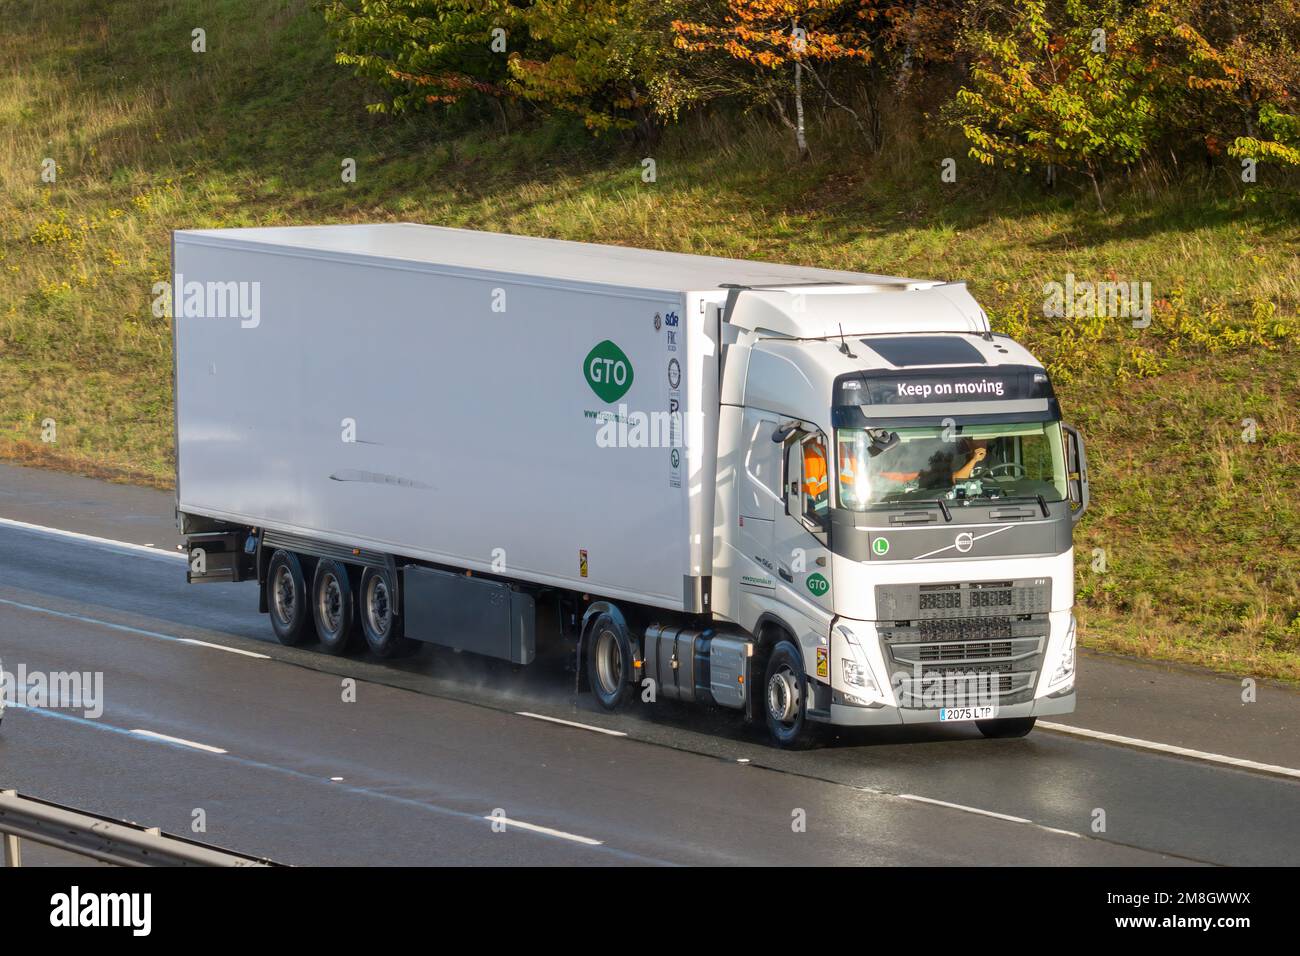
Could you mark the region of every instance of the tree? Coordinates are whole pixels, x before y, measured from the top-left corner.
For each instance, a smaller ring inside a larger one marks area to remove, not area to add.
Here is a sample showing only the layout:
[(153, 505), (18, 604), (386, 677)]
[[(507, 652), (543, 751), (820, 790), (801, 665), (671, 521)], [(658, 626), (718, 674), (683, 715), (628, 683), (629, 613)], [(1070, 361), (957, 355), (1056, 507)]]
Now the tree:
[(1271, 138), (1261, 138), (1257, 135), (1238, 137), (1228, 150), (1229, 154), (1238, 159), (1250, 158), (1264, 162), (1272, 162), (1292, 166), (1300, 166), (1300, 116), (1284, 113), (1271, 103), (1266, 103), (1259, 109), (1258, 124)]
[(647, 137), (655, 132), (657, 118), (674, 115), (690, 95), (680, 74), (670, 68), (676, 54), (669, 24), (694, 0), (330, 0), (324, 10), (339, 49), (335, 59), (382, 88), (386, 98), (370, 107), (377, 112), (397, 112), (453, 103), (476, 93), (499, 102), (507, 99), (576, 112), (593, 131), (635, 127)]
[(475, 92), (492, 97), (509, 95), (508, 49), (528, 42), (520, 8), (507, 0), (330, 0), (323, 11), (337, 45), (336, 62), (353, 67), (358, 75), (376, 82), (387, 98), (368, 107), (373, 111), (398, 113), (435, 104), (449, 104)]
[(588, 128), (596, 132), (619, 128), (635, 128), (644, 139), (656, 138), (659, 119), (674, 117), (691, 96), (680, 74), (671, 67), (675, 57), (669, 26), (674, 16), (687, 8), (686, 0), (535, 0), (519, 14), (533, 42), (528, 52), (512, 54), (509, 65), (512, 90), (526, 99), (578, 113)]
[[(872, 59), (873, 24), (882, 12), (875, 0), (726, 0), (725, 10), (708, 22), (678, 20), (672, 24), (678, 48), (695, 53), (720, 53), (751, 68), (751, 75), (734, 86), (772, 107), (781, 122), (793, 132), (800, 159), (809, 156), (805, 123), (804, 80), (805, 72), (835, 106), (848, 112), (862, 129), (859, 113), (834, 94), (817, 69), (835, 61), (867, 62)], [(795, 116), (791, 119), (783, 102), (792, 89)]]
[(1082, 169), (1090, 178), (1101, 202), (1097, 179), (1106, 164), (1127, 167), (1158, 145), (1167, 145), (1171, 155), (1199, 140), (1209, 159), (1226, 152), (1231, 156), (1300, 165), (1300, 120), (1291, 106), (1300, 90), (1300, 0), (1261, 0), (1257, 5), (1226, 0), (1025, 0), (1018, 10), (967, 30), (965, 43), (975, 56), (970, 77), (946, 112), (961, 127), (971, 145), (969, 155), (983, 163), (1024, 170), (1036, 165)]
[(1090, 178), (1100, 206), (1102, 202), (1098, 178), (1107, 162), (1127, 167), (1142, 156), (1159, 126), (1155, 107), (1163, 87), (1160, 72), (1151, 68), (1161, 40), (1172, 37), (1175, 26), (1160, 0), (1149, 0), (1136, 6), (1106, 0), (1065, 0), (1050, 13), (1046, 0), (1024, 0), (1008, 23), (993, 23), (971, 31), (966, 39), (975, 56), (969, 82), (960, 89), (946, 113), (959, 124), (970, 144), (969, 155), (981, 163), (1026, 172), (1035, 166), (1081, 169)]
[(1185, 95), (1172, 117), (1175, 135), (1201, 138), (1211, 156), (1219, 153), (1224, 142), (1232, 143), (1227, 149), (1229, 156), (1300, 166), (1300, 117), (1294, 116), (1300, 92), (1300, 0), (1258, 0), (1249, 4), (1231, 0), (1177, 0), (1178, 34), (1185, 44)]

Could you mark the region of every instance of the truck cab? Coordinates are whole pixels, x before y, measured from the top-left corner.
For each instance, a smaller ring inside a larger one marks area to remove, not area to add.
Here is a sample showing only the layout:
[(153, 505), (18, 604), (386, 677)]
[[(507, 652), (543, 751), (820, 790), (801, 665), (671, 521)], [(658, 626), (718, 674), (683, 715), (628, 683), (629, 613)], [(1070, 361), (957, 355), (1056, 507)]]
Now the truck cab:
[(986, 736), (1020, 736), (1040, 717), (1074, 709), (1073, 528), (1088, 504), (1086, 459), (1080, 435), (1064, 422), (1047, 371), (1025, 348), (990, 330), (986, 316), (962, 284), (908, 282), (892, 286), (839, 285), (733, 290), (723, 308), (721, 405), (712, 590), (713, 617), (729, 620), (758, 639), (752, 696), (778, 743), (797, 746), (816, 723), (851, 726), (973, 721)]

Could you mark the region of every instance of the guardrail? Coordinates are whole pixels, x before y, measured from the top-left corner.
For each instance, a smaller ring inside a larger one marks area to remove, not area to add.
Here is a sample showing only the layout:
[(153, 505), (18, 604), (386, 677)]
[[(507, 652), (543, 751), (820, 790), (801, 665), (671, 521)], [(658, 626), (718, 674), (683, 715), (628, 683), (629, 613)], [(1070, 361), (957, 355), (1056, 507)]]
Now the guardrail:
[(98, 816), (18, 794), (16, 790), (0, 790), (0, 834), (3, 844), (3, 864), (10, 867), (21, 866), (21, 841), (26, 840), (118, 866), (210, 866), (215, 867), (248, 866), (257, 867), (278, 865), (268, 860), (231, 852), (150, 828)]

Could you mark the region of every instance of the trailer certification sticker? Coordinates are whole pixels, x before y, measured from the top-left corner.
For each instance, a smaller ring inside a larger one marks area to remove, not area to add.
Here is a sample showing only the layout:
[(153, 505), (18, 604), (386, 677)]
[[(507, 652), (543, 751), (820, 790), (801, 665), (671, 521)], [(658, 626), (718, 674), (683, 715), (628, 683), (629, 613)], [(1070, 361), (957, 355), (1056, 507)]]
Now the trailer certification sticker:
[(816, 677), (823, 679), (829, 679), (829, 672), (828, 649), (821, 647), (816, 647)]
[(677, 350), (676, 337), (678, 329), (679, 318), (676, 312), (668, 312), (663, 319), (667, 332), (665, 339), (666, 348), (669, 355), (666, 369), (669, 388), (668, 397), (670, 443), (668, 484), (670, 488), (679, 489), (683, 486), (681, 474), (683, 437), (681, 419), (681, 364), (674, 354)]
[(984, 706), (944, 708), (939, 711), (939, 718), (942, 722), (993, 719), (997, 713), (997, 707), (993, 705), (982, 705)]
[(584, 578), (588, 577), (588, 553), (586, 549), (579, 549), (579, 566), (580, 576)]

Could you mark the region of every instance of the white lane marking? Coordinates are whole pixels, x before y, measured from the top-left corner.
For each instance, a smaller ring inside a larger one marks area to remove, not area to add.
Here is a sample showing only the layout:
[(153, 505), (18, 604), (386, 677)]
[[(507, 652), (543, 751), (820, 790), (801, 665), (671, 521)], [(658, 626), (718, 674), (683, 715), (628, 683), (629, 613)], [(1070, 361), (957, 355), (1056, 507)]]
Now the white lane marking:
[(266, 660), (272, 659), (269, 655), (244, 650), (190, 638), (186, 638), (142, 629), (43, 607), (0, 598), (0, 605), (8, 606), (24, 610), (48, 615), (147, 637), (219, 650), (243, 656)]
[(38, 525), (7, 518), (0, 517), (0, 525), (52, 536), (75, 540), (110, 548), (144, 554), (169, 560), (188, 561), (187, 556), (183, 553), (170, 551), (159, 548), (111, 539), (45, 526)]
[(257, 659), (268, 660), (272, 659), (269, 655), (221, 645), (209, 642), (191, 638), (174, 638), (182, 643), (223, 651), (225, 652)]
[[(1029, 819), (936, 799), (910, 794), (898, 794), (899, 798), (993, 818), (1021, 825), (1027, 825), (1046, 832), (1082, 839), (1083, 834), (1038, 823)], [(888, 792), (867, 788), (860, 788), (870, 793), (888, 796)]]
[(604, 841), (594, 839), (538, 825), (501, 816), (495, 816), (490, 814), (483, 817), (486, 821), (502, 824), (567, 840), (585, 845), (594, 846), (604, 845)]
[(1073, 831), (1038, 824), (1037, 826), (1046, 831), (1058, 834), (1083, 839), (1083, 834)]
[(612, 736), (623, 737), (629, 736), (624, 732), (607, 729), (581, 723), (529, 712), (516, 712), (517, 715), (559, 724)]
[(208, 745), (143, 729), (131, 729), (130, 733), (149, 738), (184, 746), (203, 751), (218, 754), (228, 754), (226, 750)]
[(1021, 824), (1033, 824), (1032, 820), (959, 804), (911, 794), (899, 794), (900, 798), (944, 807)]
[(1168, 754), (1249, 770), (1300, 779), (1300, 769), (1291, 768), (1161, 743), (1040, 720), (1037, 726), (1051, 731)]

